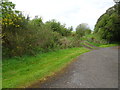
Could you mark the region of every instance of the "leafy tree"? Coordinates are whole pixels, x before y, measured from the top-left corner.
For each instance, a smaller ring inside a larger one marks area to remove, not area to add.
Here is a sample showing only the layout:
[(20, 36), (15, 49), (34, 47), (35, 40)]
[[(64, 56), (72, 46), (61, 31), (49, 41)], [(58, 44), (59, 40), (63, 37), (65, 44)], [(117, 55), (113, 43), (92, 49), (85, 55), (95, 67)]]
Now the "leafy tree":
[(41, 17), (39, 18), (35, 18), (29, 22), (33, 25), (38, 26), (44, 25), (43, 24), (43, 22)]
[(64, 36), (70, 36), (72, 33), (73, 29), (72, 25), (70, 28), (69, 26), (67, 30), (66, 31), (66, 35)]
[(20, 27), (21, 26), (15, 23), (17, 20), (21, 20), (21, 18), (17, 16), (19, 13), (19, 11), (15, 10), (14, 11), (15, 5), (16, 4), (12, 4), (14, 3), (7, 1), (9, 0), (3, 0), (1, 4), (2, 12), (2, 24), (3, 30), (4, 30), (8, 27), (12, 25), (12, 26), (16, 27)]
[(80, 24), (79, 24), (76, 29), (76, 33), (77, 33), (79, 37), (81, 37), (85, 35), (85, 31), (89, 29), (88, 24), (84, 23)]
[(86, 29), (85, 31), (85, 35), (87, 35), (91, 34), (91, 30), (90, 29)]
[(64, 24), (63, 26), (60, 22), (57, 22), (57, 21), (53, 19), (54, 20), (48, 21), (44, 24), (48, 27), (50, 27), (53, 32), (57, 32), (63, 36), (67, 36), (70, 35), (70, 34), (73, 29), (72, 27), (66, 28)]
[(118, 13), (116, 9), (117, 9), (116, 6), (116, 5), (112, 7), (107, 10), (106, 13), (101, 16), (98, 20), (95, 26), (94, 33), (98, 35), (101, 39), (104, 39), (108, 41), (109, 42), (119, 41), (120, 29), (120, 20), (118, 16)]

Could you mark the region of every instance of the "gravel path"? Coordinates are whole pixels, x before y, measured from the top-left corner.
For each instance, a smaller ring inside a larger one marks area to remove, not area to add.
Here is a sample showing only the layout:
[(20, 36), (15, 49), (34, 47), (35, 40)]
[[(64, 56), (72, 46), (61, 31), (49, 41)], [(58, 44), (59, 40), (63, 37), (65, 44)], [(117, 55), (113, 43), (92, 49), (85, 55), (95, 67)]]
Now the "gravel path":
[(108, 48), (102, 48), (95, 50), (92, 51), (84, 54), (79, 57), (77, 61), (73, 62), (67, 69), (66, 72), (60, 75), (59, 76), (52, 79), (41, 85), (36, 86), (42, 88), (117, 88), (118, 86), (118, 49), (115, 47), (110, 47)]

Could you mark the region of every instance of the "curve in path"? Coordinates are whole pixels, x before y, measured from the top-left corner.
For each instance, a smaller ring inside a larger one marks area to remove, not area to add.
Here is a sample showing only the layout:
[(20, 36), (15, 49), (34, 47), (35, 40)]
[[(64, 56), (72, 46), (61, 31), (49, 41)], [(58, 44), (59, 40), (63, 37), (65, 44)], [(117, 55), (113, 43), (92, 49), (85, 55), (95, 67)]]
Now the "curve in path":
[(43, 85), (39, 85), (36, 87), (43, 88), (117, 88), (118, 86), (118, 49), (115, 47), (110, 47), (108, 48), (101, 48), (97, 50), (94, 50), (90, 52), (84, 54), (79, 57), (77, 61), (74, 62), (70, 65), (65, 73), (60, 75), (59, 77), (56, 77), (50, 80), (45, 83), (41, 84)]

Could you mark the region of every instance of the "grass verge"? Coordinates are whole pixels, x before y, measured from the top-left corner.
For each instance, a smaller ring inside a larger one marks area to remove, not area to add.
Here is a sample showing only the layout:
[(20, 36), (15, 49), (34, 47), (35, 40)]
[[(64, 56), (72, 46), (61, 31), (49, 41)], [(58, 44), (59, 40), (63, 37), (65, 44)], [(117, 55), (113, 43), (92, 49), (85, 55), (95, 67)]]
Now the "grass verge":
[(106, 47), (118, 46), (118, 44), (108, 44), (106, 45), (100, 45), (99, 47), (105, 48)]
[(100, 44), (92, 42), (90, 42), (86, 41), (86, 42), (95, 46), (104, 48), (107, 47), (117, 46), (120, 45), (119, 43), (109, 44)]
[(82, 54), (89, 51), (91, 51), (87, 49), (82, 47), (80, 48), (71, 48), (63, 50), (60, 50), (53, 52), (46, 53), (34, 56), (26, 56), (17, 58), (13, 58), (8, 60), (4, 60), (3, 63), (3, 88), (23, 88), (30, 85), (31, 84), (39, 80), (43, 80), (45, 77), (49, 76), (65, 67), (65, 66), (75, 58), (81, 54)]

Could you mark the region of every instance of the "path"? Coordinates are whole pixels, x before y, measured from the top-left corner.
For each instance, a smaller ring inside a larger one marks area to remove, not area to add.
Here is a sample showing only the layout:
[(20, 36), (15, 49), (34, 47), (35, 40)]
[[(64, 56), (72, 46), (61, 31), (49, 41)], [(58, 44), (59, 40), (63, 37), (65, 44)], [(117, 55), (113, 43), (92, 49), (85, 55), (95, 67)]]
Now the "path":
[(60, 75), (59, 76), (52, 79), (41, 85), (39, 85), (39, 84), (35, 86), (43, 88), (117, 88), (118, 86), (118, 49), (115, 47), (111, 47), (107, 48), (102, 48), (95, 50), (92, 51), (84, 54), (79, 57), (77, 61), (74, 62), (70, 65), (65, 73)]

